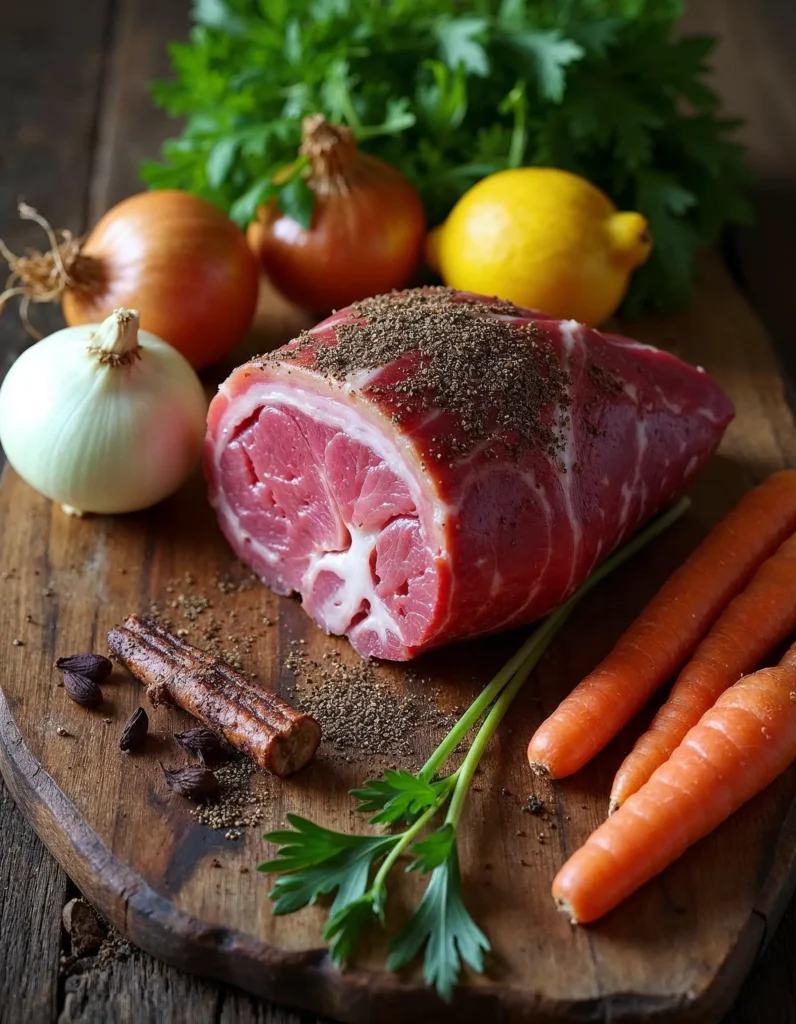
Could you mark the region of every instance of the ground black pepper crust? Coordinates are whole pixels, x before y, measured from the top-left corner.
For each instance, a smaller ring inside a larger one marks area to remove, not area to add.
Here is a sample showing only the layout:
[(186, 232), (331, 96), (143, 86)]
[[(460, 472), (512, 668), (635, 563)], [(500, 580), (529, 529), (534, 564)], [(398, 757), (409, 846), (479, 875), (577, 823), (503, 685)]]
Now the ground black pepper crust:
[(623, 393), (625, 385), (623, 381), (615, 374), (605, 367), (597, 364), (593, 364), (589, 366), (587, 373), (589, 378), (593, 385), (606, 394), (613, 396)]
[(503, 318), (521, 313), (513, 304), (501, 300), (463, 301), (452, 288), (427, 288), (398, 292), (357, 302), (351, 309), (359, 321), (334, 326), (336, 345), (327, 345), (306, 331), (292, 350), (273, 352), (274, 361), (293, 360), (308, 348), (314, 348), (314, 369), (331, 379), (343, 381), (356, 372), (386, 367), (404, 358), (414, 358), (410, 371), (392, 384), (379, 380), (363, 387), (363, 393), (388, 398), (394, 410), (393, 419), (398, 423), (431, 406), (453, 413), (460, 427), (459, 436), (434, 438), (436, 459), (454, 458), (482, 444), (489, 455), (493, 445), (504, 445), (515, 452), (536, 448), (552, 458), (563, 448), (562, 432), (568, 421), (570, 374), (561, 364), (549, 336), (532, 321), (517, 322)]

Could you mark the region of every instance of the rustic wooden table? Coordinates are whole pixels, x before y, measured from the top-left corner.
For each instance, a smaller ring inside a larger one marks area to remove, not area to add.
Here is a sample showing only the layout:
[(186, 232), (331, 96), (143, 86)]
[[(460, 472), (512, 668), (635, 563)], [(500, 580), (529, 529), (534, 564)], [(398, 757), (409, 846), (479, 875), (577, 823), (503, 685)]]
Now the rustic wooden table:
[[(24, 240), (13, 211), (19, 194), (43, 208), (54, 223), (83, 230), (114, 202), (139, 188), (135, 170), (140, 159), (154, 153), (168, 126), (149, 101), (146, 83), (166, 71), (165, 41), (186, 35), (188, 0), (80, 0), (79, 5), (56, 0), (41, 0), (4, 6), (0, 54), (0, 234), (13, 248)], [(0, 1024), (47, 1024), (51, 1022), (155, 1022), (183, 1020), (221, 1024), (323, 1024), (315, 1016), (264, 1005), (236, 991), (183, 974), (140, 953), (94, 966), (84, 973), (60, 979), (61, 909), (77, 891), (27, 825), (0, 784)], [(791, 280), (796, 250), (796, 120), (792, 99), (796, 88), (796, 6), (773, 0), (704, 0), (687, 12), (689, 28), (718, 32), (722, 40), (716, 63), (718, 82), (732, 108), (750, 120), (746, 132), (756, 171), (754, 195), (759, 224), (730, 238), (728, 256), (777, 342), (791, 382), (796, 378), (796, 351), (791, 336), (796, 300)], [(796, 907), (793, 903), (724, 1024), (782, 1024), (796, 1020), (796, 981), (792, 967), (796, 950)], [(28, 341), (12, 314), (0, 326), (0, 378)], [(47, 331), (60, 325), (57, 310), (37, 310), (37, 321)]]

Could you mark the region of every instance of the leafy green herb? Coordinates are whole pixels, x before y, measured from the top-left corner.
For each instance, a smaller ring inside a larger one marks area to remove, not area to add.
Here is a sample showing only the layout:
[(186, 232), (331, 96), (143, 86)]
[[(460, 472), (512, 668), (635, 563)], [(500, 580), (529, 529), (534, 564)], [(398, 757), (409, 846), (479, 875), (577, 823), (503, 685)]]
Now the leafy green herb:
[(459, 975), (462, 961), (479, 974), (483, 972), (483, 954), (490, 951), (489, 941), (477, 926), (464, 905), (461, 893), (461, 881), (455, 843), (451, 843), (449, 853), (433, 870), (429, 884), (420, 903), (402, 929), (390, 944), (390, 955), (387, 962), (388, 969), (396, 971), (411, 962), (425, 943), (424, 977), (428, 985), (436, 987), (438, 994), (446, 1001), (450, 1001)]
[(330, 911), (330, 916), (323, 930), (323, 938), (330, 943), (330, 954), (333, 961), (339, 966), (343, 966), (350, 959), (363, 932), (374, 923), (379, 923), (383, 914), (383, 897), (387, 892), (382, 886), (377, 890), (369, 892), (346, 904), (337, 912)]
[[(341, 965), (350, 960), (363, 933), (371, 926), (384, 926), (388, 875), (404, 853), (410, 858), (406, 870), (431, 874), (422, 900), (391, 942), (387, 968), (398, 971), (424, 949), (424, 976), (444, 1000), (450, 1000), (463, 964), (480, 973), (484, 968), (483, 955), (491, 949), (488, 940), (470, 916), (463, 899), (457, 847), (457, 831), (471, 783), (488, 743), (526, 679), (578, 602), (606, 576), (675, 522), (689, 506), (685, 498), (651, 523), (596, 570), (569, 601), (546, 618), (468, 708), (417, 774), (389, 769), (380, 779), (366, 781), (362, 789), (350, 791), (359, 801), (358, 811), (371, 814), (370, 823), (408, 823), (404, 831), (387, 834), (351, 835), (324, 828), (296, 815), (287, 815), (291, 829), (268, 833), (265, 839), (280, 846), (276, 858), (259, 866), (261, 872), (280, 873), (270, 894), (276, 914), (291, 913), (316, 902), (320, 896), (336, 893), (323, 933), (334, 962)], [(461, 765), (450, 775), (439, 779), (436, 774), (455, 748), (479, 720), (484, 719)], [(425, 827), (446, 807), (444, 823), (421, 839)]]
[(349, 903), (359, 899), (367, 889), (368, 874), (371, 865), (397, 844), (397, 836), (357, 836), (347, 835), (323, 828), (298, 815), (287, 815), (293, 831), (279, 831), (270, 833), (267, 837), (270, 842), (282, 844), (276, 859), (260, 866), (259, 870), (269, 872), (287, 872), (279, 877), (271, 894), (275, 914), (287, 914), (314, 903), (319, 896), (337, 892), (332, 913)]
[(188, 117), (181, 138), (165, 143), (162, 163), (145, 163), (141, 173), (153, 187), (179, 187), (204, 195), (247, 224), (259, 204), (273, 198), (305, 224), (312, 207), (300, 184), (276, 190), (273, 176), (296, 160), (302, 117), (317, 111), (351, 126), (363, 147), (398, 167), (420, 190), (431, 225), (444, 218), (460, 195), (481, 177), (504, 168), (528, 164), (556, 166), (580, 173), (606, 191), (620, 208), (642, 211), (649, 220), (656, 245), (649, 261), (634, 275), (625, 311), (652, 305), (666, 308), (682, 304), (689, 296), (696, 247), (714, 238), (724, 222), (748, 220), (749, 210), (741, 189), (746, 177), (742, 149), (732, 138), (738, 123), (718, 115), (718, 98), (707, 83), (708, 59), (715, 40), (702, 36), (675, 38), (674, 29), (684, 7), (681, 0), (508, 0), (402, 0), (388, 3), (358, 0), (195, 0), (191, 41), (170, 48), (176, 79), (154, 86), (155, 101), (175, 117)]
[(285, 212), (305, 228), (310, 227), (314, 205), (314, 196), (301, 174), (295, 174), (288, 183), (279, 190), (279, 199), (280, 205)]
[(429, 834), (425, 839), (417, 841), (411, 848), (411, 853), (417, 858), (407, 866), (407, 871), (421, 871), (427, 873), (446, 863), (455, 851), (455, 829), (450, 822), (446, 822), (442, 827)]
[(436, 781), (430, 781), (422, 774), (414, 775), (406, 771), (399, 771), (387, 769), (381, 779), (367, 781), (363, 789), (350, 791), (352, 795), (361, 801), (357, 809), (361, 813), (378, 812), (368, 820), (373, 824), (382, 824), (393, 823), (404, 820), (410, 823), (435, 803), (452, 788), (450, 777)]

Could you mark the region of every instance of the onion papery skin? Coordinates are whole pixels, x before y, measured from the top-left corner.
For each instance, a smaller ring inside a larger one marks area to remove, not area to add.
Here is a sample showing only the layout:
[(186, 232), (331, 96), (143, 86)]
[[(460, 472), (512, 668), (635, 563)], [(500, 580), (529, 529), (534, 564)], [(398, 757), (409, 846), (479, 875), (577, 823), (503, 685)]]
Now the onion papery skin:
[(257, 221), (250, 226), (248, 233), (249, 242), (274, 286), (289, 300), (320, 315), (370, 296), (407, 286), (417, 266), (425, 232), (425, 218), (421, 201), (411, 184), (400, 174), (381, 160), (359, 152), (348, 174), (349, 191), (324, 195), (316, 193), (316, 203), (310, 227), (306, 229), (272, 204), (260, 208)]
[[(205, 368), (232, 350), (248, 331), (254, 315), (258, 289), (258, 268), (242, 232), (222, 211), (204, 199), (173, 189), (136, 194), (118, 204), (102, 217), (84, 243), (74, 272), (75, 284), (67, 288), (62, 299), (63, 315), (70, 326), (101, 322), (118, 306), (139, 310), (141, 328), (165, 340), (185, 356), (195, 369)], [(88, 257), (89, 267), (80, 264)]]

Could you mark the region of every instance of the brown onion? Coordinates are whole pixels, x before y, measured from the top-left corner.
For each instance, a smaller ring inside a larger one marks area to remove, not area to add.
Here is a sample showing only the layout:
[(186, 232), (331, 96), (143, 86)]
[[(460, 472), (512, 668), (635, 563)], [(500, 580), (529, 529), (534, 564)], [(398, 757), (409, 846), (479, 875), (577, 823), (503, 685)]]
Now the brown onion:
[(316, 201), (310, 226), (306, 229), (272, 203), (258, 209), (258, 219), (249, 226), (248, 241), (275, 287), (293, 302), (319, 313), (345, 306), (357, 300), (407, 285), (417, 265), (425, 231), (424, 210), (415, 188), (396, 170), (383, 161), (358, 150), (350, 127), (329, 124), (321, 114), (304, 119), (302, 151), (309, 159), (310, 172), (307, 181)]
[(104, 215), (82, 244), (65, 231), (58, 240), (46, 221), (24, 204), (19, 207), (22, 217), (37, 221), (49, 234), (51, 251), (18, 257), (2, 248), (11, 267), (13, 285), (1, 299), (17, 294), (23, 296), (23, 317), (29, 302), (60, 301), (68, 326), (101, 322), (118, 307), (137, 309), (141, 328), (162, 338), (181, 352), (197, 369), (208, 365), (227, 353), (241, 339), (251, 325), (257, 298), (258, 270), (243, 234), (220, 209), (203, 199), (174, 189), (141, 193), (124, 200)]

